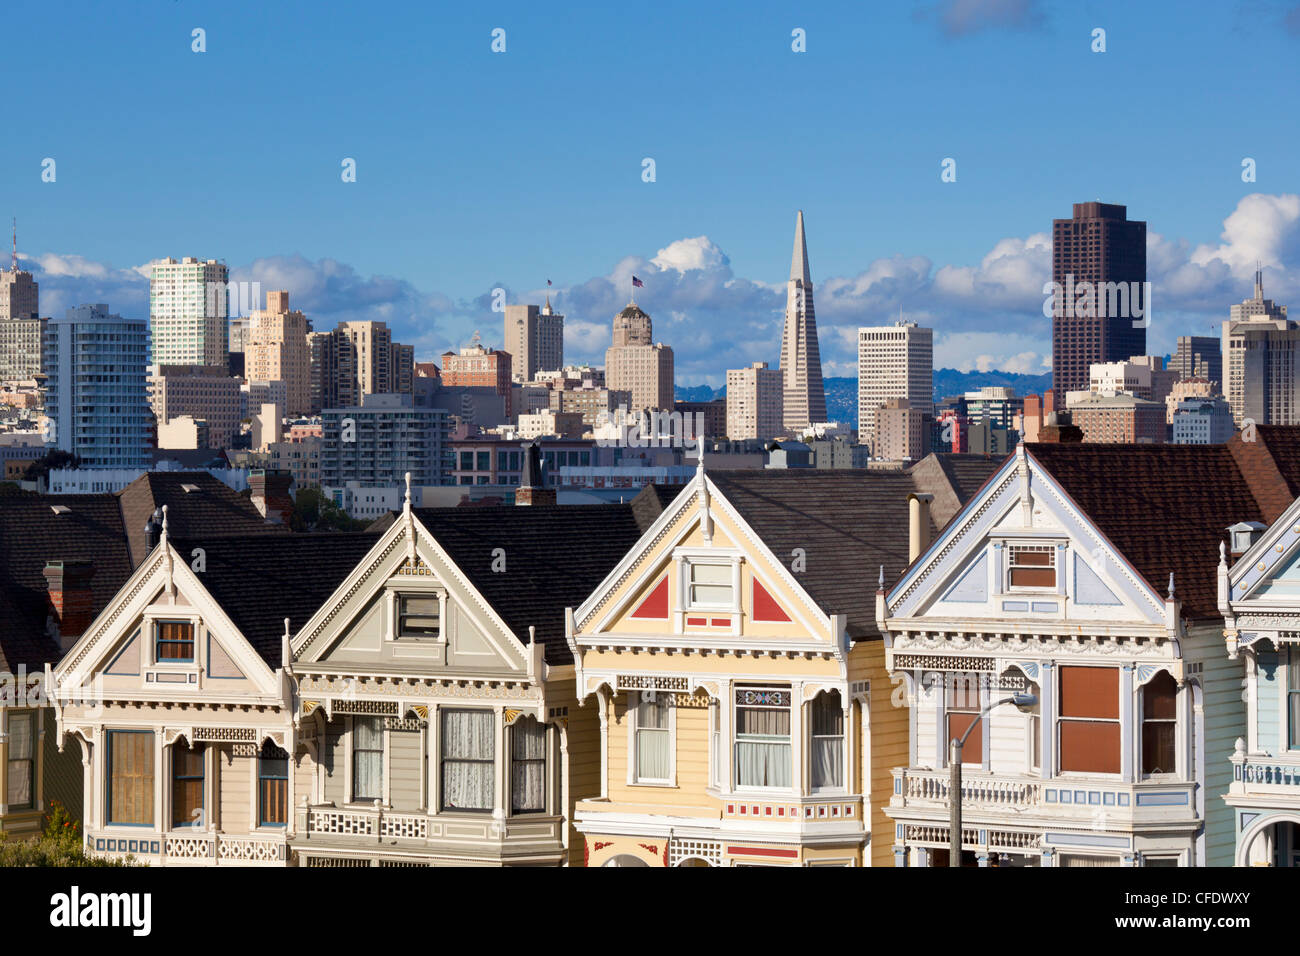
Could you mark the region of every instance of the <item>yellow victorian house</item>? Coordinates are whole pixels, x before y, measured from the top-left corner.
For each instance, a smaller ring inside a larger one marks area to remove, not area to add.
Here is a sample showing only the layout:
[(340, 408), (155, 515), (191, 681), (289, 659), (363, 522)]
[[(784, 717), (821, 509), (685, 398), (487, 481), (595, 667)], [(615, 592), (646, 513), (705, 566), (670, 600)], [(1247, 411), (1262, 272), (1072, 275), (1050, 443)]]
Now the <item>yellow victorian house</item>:
[(566, 622), (580, 702), (595, 702), (600, 724), (599, 780), (575, 807), (574, 818), (589, 866), (891, 865), (892, 826), (882, 812), (890, 797), (891, 768), (905, 763), (908, 753), (908, 720), (904, 695), (893, 693), (874, 616), (881, 576), (894, 580), (929, 537), (981, 484), (998, 463), (981, 458), (932, 456), (907, 472), (781, 470), (706, 474), (704, 468), (662, 512), (624, 559)]

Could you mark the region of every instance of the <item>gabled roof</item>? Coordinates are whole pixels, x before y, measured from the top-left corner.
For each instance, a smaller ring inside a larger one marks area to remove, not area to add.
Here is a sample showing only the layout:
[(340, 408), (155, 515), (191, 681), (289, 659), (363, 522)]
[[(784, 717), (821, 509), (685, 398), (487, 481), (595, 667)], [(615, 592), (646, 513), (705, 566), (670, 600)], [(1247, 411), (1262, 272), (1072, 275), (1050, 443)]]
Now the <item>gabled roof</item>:
[[(565, 637), (565, 609), (580, 606), (639, 539), (643, 529), (632, 503), (567, 506), (495, 506), (475, 508), (415, 509), (418, 520), (523, 644), (528, 642), (530, 625), (536, 628), (536, 640), (545, 645), (545, 659), (553, 665), (573, 662)], [(493, 571), (496, 548), (504, 551), (505, 571)], [(641, 510), (648, 511), (648, 501), (642, 500)]]
[(203, 534), (189, 539), (168, 538), (186, 564), (193, 567), (193, 549), (202, 548), (205, 569), (196, 576), (255, 650), (273, 669), (281, 665), (281, 640), (286, 616), (294, 634), (309, 620), (364, 558), (381, 536), (370, 532), (338, 532), (330, 533), (219, 536)]
[(286, 525), (268, 523), (249, 499), (205, 471), (191, 472), (148, 472), (117, 493), (133, 563), (138, 565), (148, 552), (144, 528), (154, 510), (165, 505), (168, 509), (169, 533), (173, 539), (189, 539), (204, 536), (286, 534), (290, 531)]
[(1242, 442), (1239, 434), (1225, 445), (1078, 444), (1027, 444), (1026, 451), (1043, 467), (1158, 594), (1165, 594), (1171, 571), (1184, 617), (1217, 619), (1217, 568), (1220, 542), (1227, 542), (1226, 528), (1240, 521), (1261, 521), (1271, 525), (1293, 499), (1300, 484), (1300, 428), (1259, 426), (1255, 442)]
[[(952, 486), (946, 472), (933, 466), (905, 471), (846, 470), (786, 471), (777, 470), (713, 472), (708, 478), (781, 562), (790, 568), (794, 549), (804, 551), (804, 569), (793, 576), (826, 614), (847, 614), (849, 636), (856, 640), (878, 636), (875, 620), (875, 590), (882, 565), (887, 585), (897, 579), (909, 563), (909, 495), (914, 492), (968, 498), (966, 490)], [(1001, 464), (999, 460), (978, 458), (988, 477)], [(973, 484), (979, 464), (963, 465), (966, 485)]]
[[(15, 673), (21, 664), (30, 672), (60, 659), (60, 645), (45, 634), (50, 602), (43, 572), (48, 560), (89, 561), (96, 565), (91, 587), (96, 612), (104, 607), (130, 575), (132, 568), (116, 498), (106, 494), (50, 496), (24, 492), (0, 493), (0, 672)], [(56, 504), (67, 513), (55, 513)]]

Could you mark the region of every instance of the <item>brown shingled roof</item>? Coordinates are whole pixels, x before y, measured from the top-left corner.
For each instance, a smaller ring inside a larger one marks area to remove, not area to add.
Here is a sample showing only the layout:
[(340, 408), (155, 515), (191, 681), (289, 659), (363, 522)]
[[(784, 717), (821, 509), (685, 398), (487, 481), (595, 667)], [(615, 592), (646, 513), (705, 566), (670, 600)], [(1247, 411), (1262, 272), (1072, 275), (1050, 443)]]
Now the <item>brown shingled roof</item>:
[(1239, 434), (1225, 445), (1119, 444), (1027, 444), (1026, 451), (1041, 464), (1155, 591), (1165, 595), (1170, 572), (1186, 618), (1217, 618), (1217, 567), (1220, 541), (1227, 541), (1227, 527), (1241, 521), (1273, 522), (1292, 501), (1300, 479), (1300, 427), (1260, 427), (1255, 442), (1242, 442)]

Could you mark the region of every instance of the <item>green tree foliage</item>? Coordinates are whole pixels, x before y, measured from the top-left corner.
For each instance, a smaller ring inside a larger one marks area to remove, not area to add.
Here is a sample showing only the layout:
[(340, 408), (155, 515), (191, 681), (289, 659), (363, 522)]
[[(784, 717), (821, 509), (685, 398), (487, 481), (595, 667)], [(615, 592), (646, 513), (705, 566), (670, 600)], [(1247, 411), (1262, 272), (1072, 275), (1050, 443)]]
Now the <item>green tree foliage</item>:
[(84, 851), (79, 822), (73, 819), (58, 801), (51, 803), (51, 812), (45, 817), (46, 823), (43, 834), (35, 840), (13, 838), (8, 834), (0, 834), (0, 868), (9, 867), (117, 867), (138, 865), (130, 856), (125, 859), (111, 859), (89, 856)]

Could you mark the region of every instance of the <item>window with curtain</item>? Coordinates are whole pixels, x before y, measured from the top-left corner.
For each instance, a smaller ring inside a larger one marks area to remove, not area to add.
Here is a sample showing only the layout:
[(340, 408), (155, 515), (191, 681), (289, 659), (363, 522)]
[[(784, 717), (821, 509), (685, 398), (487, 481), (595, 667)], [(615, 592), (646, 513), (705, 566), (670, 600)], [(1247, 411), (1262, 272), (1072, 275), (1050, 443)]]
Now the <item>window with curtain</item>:
[(720, 702), (713, 698), (709, 703), (710, 741), (710, 785), (714, 787), (720, 787), (722, 783), (721, 779), (722, 765), (722, 744), (720, 709)]
[(1119, 671), (1114, 667), (1064, 666), (1060, 668), (1060, 718), (1058, 722), (1059, 766), (1061, 771), (1120, 773), (1121, 749), (1119, 718)]
[(1055, 561), (1056, 549), (1054, 545), (1013, 545), (1008, 547), (1008, 583), (1011, 588), (1056, 588), (1056, 574)]
[(547, 727), (531, 716), (518, 719), (511, 728), (512, 748), (511, 777), (512, 813), (544, 812), (546, 808), (546, 773)]
[(159, 662), (193, 662), (194, 656), (193, 623), (188, 621), (158, 621), (156, 625), (156, 637), (155, 660)]
[(1167, 672), (1162, 671), (1141, 688), (1142, 704), (1142, 728), (1141, 733), (1142, 773), (1146, 775), (1175, 773), (1176, 725), (1176, 704), (1177, 686), (1173, 677)]
[[(960, 739), (979, 718), (980, 710), (980, 680), (978, 674), (950, 674), (945, 679), (945, 712), (946, 732), (945, 743)], [(962, 752), (962, 765), (983, 765), (982, 728), (976, 727), (966, 739)], [(945, 746), (945, 759), (949, 750)]]
[(353, 725), (352, 734), (353, 776), (352, 781), (353, 801), (370, 802), (383, 799), (383, 723), (380, 717), (357, 717), (352, 718)]
[(810, 749), (811, 779), (813, 789), (838, 788), (843, 787), (844, 745), (844, 717), (839, 690), (820, 692), (812, 703), (810, 717), (811, 744)]
[(193, 748), (179, 742), (172, 747), (172, 827), (199, 826), (204, 825), (204, 792), (206, 747), (202, 743)]
[(706, 564), (693, 562), (688, 562), (688, 572), (689, 606), (697, 607), (730, 608), (733, 604), (732, 582), (733, 577), (731, 564)]
[(107, 758), (109, 766), (109, 788), (106, 818), (110, 825), (152, 825), (154, 821), (154, 757), (153, 734), (147, 731), (109, 731), (108, 736)]
[(1061, 854), (1059, 864), (1063, 867), (1120, 867), (1120, 861), (1118, 857), (1094, 856), (1079, 854)]
[(646, 693), (633, 691), (635, 768), (635, 780), (660, 782), (669, 781), (671, 776), (671, 738), (669, 704), (669, 695), (660, 691), (649, 700)]
[(1039, 685), (1035, 682), (1030, 681), (1026, 683), (1025, 693), (1032, 694), (1035, 698), (1035, 702), (1026, 715), (1027, 749), (1030, 769), (1036, 771), (1041, 770), (1041, 692)]
[(789, 689), (763, 688), (739, 688), (735, 696), (735, 737), (736, 785), (740, 787), (771, 788), (790, 788), (792, 779), (791, 720), (791, 693)]
[(267, 740), (263, 746), (258, 759), (259, 826), (283, 826), (288, 824), (288, 786), (289, 760), (287, 752)]
[(491, 811), (494, 806), (495, 764), (495, 713), (488, 710), (443, 710), (441, 714), (442, 728), (441, 751), (442, 808), (446, 810)]
[(438, 595), (404, 595), (398, 597), (399, 609), (398, 637), (413, 637), (436, 638), (440, 636), (440, 599)]
[(6, 801), (11, 809), (26, 809), (34, 806), (34, 714), (28, 713), (12, 713), (9, 718), (9, 743), (7, 767), (8, 780)]
[(1288, 648), (1287, 689), (1288, 749), (1300, 749), (1300, 649), (1294, 647)]

